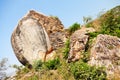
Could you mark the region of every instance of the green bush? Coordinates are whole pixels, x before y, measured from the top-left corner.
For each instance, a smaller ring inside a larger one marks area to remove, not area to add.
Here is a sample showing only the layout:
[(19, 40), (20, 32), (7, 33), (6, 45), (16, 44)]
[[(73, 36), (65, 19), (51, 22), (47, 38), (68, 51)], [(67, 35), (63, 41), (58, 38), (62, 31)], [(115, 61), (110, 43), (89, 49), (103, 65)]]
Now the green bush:
[(90, 54), (88, 52), (84, 52), (80, 54), (82, 55), (81, 60), (84, 62), (88, 62), (90, 59)]
[(102, 15), (100, 21), (101, 19), (101, 32), (99, 33), (106, 34), (107, 34), (120, 37), (120, 11), (115, 11), (115, 9), (111, 9), (113, 10), (108, 11), (106, 14)]
[(65, 47), (63, 53), (63, 58), (67, 59), (68, 57), (69, 52), (70, 48), (69, 49), (70, 44), (70, 40), (68, 39), (65, 43)]
[(71, 63), (70, 70), (74, 76), (75, 79), (78, 80), (106, 80), (106, 74), (103, 68), (97, 68), (94, 66), (90, 66), (86, 63), (85, 63), (82, 61), (77, 61), (79, 62)]
[(94, 37), (98, 37), (96, 36), (101, 33), (98, 32), (90, 32), (89, 35), (91, 39), (96, 38)]
[(77, 30), (80, 29), (80, 24), (76, 23), (73, 24), (73, 25), (69, 27), (69, 33), (71, 34)]
[(57, 58), (53, 60), (50, 60), (44, 63), (44, 67), (48, 69), (49, 70), (53, 70), (57, 69), (60, 65), (60, 62), (59, 58)]
[(30, 70), (26, 67), (25, 67), (20, 71), (23, 73), (28, 73)]
[(38, 70), (42, 68), (43, 62), (40, 60), (36, 60), (38, 61), (34, 61), (33, 68), (34, 69), (37, 71)]

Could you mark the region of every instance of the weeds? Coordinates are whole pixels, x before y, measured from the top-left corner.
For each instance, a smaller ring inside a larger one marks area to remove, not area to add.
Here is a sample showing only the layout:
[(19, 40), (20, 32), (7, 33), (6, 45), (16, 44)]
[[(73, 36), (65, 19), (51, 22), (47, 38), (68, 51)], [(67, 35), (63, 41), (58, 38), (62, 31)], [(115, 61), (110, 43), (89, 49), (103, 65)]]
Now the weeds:
[(77, 30), (80, 29), (80, 24), (76, 23), (73, 24), (73, 25), (69, 27), (69, 33), (71, 34)]
[(78, 80), (106, 80), (106, 74), (103, 68), (97, 68), (94, 66), (90, 66), (86, 63), (85, 63), (82, 61), (77, 61), (79, 62), (71, 63), (70, 70), (74, 76), (75, 79)]
[(68, 39), (65, 43), (65, 47), (63, 53), (63, 58), (67, 59), (68, 57), (69, 52), (70, 48), (70, 40)]

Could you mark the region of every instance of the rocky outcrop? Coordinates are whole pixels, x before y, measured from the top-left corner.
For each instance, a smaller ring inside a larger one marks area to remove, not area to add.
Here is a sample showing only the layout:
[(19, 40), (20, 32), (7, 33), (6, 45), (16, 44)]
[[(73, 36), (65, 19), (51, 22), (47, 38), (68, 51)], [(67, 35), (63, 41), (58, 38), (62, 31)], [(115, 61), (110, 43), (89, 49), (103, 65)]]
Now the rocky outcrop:
[(33, 61), (41, 59), (40, 60), (46, 61), (44, 60), (49, 59), (50, 59), (54, 57), (55, 52), (53, 50), (59, 47), (59, 46), (55, 46), (59, 44), (60, 44), (60, 46), (63, 46), (64, 42), (65, 35), (63, 31), (63, 26), (59, 20), (58, 18), (45, 16), (45, 15), (38, 13), (32, 10), (33, 11), (31, 11), (21, 20), (20, 21), (16, 28), (12, 34), (11, 41), (13, 49), (19, 61), (24, 65), (29, 64), (33, 64)]
[[(113, 73), (115, 75), (120, 74), (120, 38), (114, 37), (116, 36), (105, 35), (99, 34), (101, 35), (98, 35), (94, 43), (93, 44), (92, 49), (91, 47), (91, 52), (90, 52), (91, 54), (89, 64), (99, 66), (104, 66), (106, 67), (106, 71), (109, 77), (110, 76), (112, 75), (113, 77)], [(117, 76), (120, 78), (120, 75)]]
[(42, 27), (44, 27), (48, 35), (51, 42), (52, 48), (54, 49), (58, 49), (56, 48), (62, 47), (66, 39), (66, 36), (64, 31), (64, 27), (60, 20), (56, 17), (54, 16), (46, 16), (42, 14), (36, 12), (32, 10), (33, 11), (30, 11), (28, 15), (26, 15), (38, 21), (39, 25), (40, 23)]
[(52, 45), (54, 50), (55, 50), (64, 46), (64, 42), (65, 43), (67, 39), (67, 34), (66, 36), (65, 32), (55, 32), (57, 33), (52, 33), (49, 35), (51, 43), (51, 45)]
[(81, 29), (74, 32), (70, 38), (70, 50), (68, 60), (69, 62), (79, 60), (81, 55), (80, 54), (85, 51), (85, 47), (89, 38), (89, 35), (86, 34), (88, 33), (96, 31), (92, 28), (88, 28), (82, 27)]

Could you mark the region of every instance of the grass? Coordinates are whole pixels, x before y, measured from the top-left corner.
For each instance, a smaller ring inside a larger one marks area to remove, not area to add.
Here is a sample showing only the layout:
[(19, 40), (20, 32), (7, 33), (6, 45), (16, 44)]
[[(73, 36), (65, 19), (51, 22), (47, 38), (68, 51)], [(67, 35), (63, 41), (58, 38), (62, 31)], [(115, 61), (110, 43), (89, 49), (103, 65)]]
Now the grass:
[(75, 23), (69, 27), (69, 31), (70, 35), (76, 31), (76, 30), (80, 29), (80, 24), (76, 23)]
[(68, 38), (65, 43), (65, 47), (63, 53), (63, 58), (67, 59), (68, 57), (69, 52), (70, 48), (70, 40)]
[(106, 80), (106, 74), (103, 68), (97, 68), (94, 66), (90, 66), (86, 63), (80, 60), (80, 61), (73, 63), (71, 65), (70, 69), (72, 73), (74, 76), (75, 80)]

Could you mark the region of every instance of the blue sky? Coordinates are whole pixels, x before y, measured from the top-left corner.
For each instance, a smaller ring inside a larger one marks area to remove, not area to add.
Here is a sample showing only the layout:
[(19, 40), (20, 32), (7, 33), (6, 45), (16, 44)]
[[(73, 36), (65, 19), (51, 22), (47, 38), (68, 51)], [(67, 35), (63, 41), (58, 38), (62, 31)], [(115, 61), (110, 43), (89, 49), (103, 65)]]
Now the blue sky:
[(11, 43), (10, 38), (11, 40), (11, 35), (14, 29), (17, 25), (19, 20), (30, 10), (32, 10), (32, 9), (45, 14), (45, 15), (49, 15), (58, 16), (59, 18), (62, 22), (66, 28), (68, 27), (75, 22), (82, 24), (83, 22), (82, 23), (83, 16), (92, 16), (94, 19), (100, 11), (104, 10), (108, 10), (118, 5), (120, 5), (120, 0), (0, 0), (0, 60), (5, 57), (9, 59), (9, 63), (12, 64), (20, 64), (15, 55), (14, 54), (13, 49), (12, 51)]

